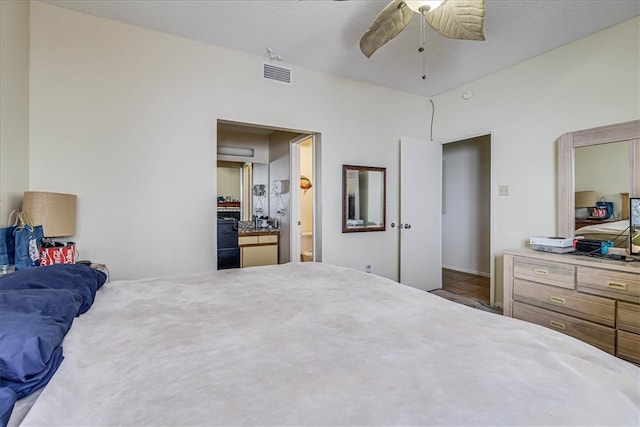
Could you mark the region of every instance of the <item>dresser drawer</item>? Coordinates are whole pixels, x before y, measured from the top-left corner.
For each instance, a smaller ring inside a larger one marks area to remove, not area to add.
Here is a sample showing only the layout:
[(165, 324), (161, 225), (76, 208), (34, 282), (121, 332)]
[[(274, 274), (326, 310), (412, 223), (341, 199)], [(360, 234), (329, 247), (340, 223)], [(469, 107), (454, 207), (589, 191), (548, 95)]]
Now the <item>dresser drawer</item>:
[(575, 267), (572, 265), (549, 261), (527, 258), (515, 258), (513, 261), (513, 277), (527, 280), (568, 289), (575, 289)]
[(577, 289), (581, 291), (616, 299), (638, 303), (640, 303), (640, 274), (615, 271), (579, 266), (577, 269)]
[(615, 328), (616, 301), (588, 294), (583, 294), (576, 291), (531, 282), (519, 279), (514, 279), (514, 300), (524, 302), (561, 313), (598, 323)]
[(640, 365), (640, 335), (631, 333), (624, 331), (619, 330), (617, 337), (617, 347), (616, 356), (632, 362)]
[(590, 344), (610, 354), (615, 354), (615, 350), (616, 338), (615, 329), (584, 320), (565, 315), (541, 308), (514, 301), (513, 306), (513, 317), (553, 329), (573, 337)]
[(637, 334), (640, 334), (640, 306), (638, 305), (623, 302), (619, 302), (617, 309), (617, 328), (619, 329)]

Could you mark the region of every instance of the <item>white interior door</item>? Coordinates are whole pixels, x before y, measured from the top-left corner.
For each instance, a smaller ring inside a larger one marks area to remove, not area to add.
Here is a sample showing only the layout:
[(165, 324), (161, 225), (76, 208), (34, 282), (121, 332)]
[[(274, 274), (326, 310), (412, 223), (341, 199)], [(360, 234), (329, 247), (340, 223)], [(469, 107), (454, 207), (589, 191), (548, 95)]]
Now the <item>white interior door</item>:
[(442, 169), (442, 148), (440, 144), (421, 139), (403, 137), (400, 141), (400, 220), (399, 228), (400, 238), (400, 283), (428, 291), (442, 286)]

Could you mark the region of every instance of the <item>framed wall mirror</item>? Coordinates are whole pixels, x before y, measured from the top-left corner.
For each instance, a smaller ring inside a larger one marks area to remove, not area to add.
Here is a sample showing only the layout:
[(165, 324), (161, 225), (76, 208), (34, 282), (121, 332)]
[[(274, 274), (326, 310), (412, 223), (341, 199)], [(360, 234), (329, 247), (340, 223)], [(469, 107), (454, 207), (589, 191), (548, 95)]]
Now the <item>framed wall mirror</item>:
[(353, 232), (384, 231), (386, 218), (386, 168), (347, 165), (343, 165), (342, 169), (343, 175), (343, 210), (342, 229), (343, 233)]
[[(619, 192), (624, 193), (629, 192), (627, 196), (636, 197), (640, 196), (640, 120), (566, 133), (560, 137), (558, 148), (558, 176), (557, 205), (558, 235), (565, 237), (574, 237), (576, 233), (576, 191), (583, 191), (587, 188), (580, 188), (580, 183), (576, 184), (576, 151), (586, 147), (600, 146), (604, 149), (623, 146), (628, 152), (627, 165), (611, 164), (612, 162), (604, 161), (599, 166), (591, 166), (593, 174), (602, 173), (607, 174), (607, 178), (621, 170), (627, 171), (622, 180), (629, 183), (626, 189), (621, 188)], [(606, 156), (600, 155), (603, 160)], [(622, 210), (623, 206), (618, 209)]]

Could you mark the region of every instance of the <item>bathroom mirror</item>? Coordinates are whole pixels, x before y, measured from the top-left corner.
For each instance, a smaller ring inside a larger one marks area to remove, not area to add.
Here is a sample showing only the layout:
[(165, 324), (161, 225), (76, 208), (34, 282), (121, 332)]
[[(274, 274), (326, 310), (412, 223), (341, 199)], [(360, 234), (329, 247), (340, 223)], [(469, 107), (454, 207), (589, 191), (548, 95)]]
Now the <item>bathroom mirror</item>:
[[(557, 206), (558, 224), (558, 236), (573, 237), (575, 233), (575, 193), (576, 189), (575, 162), (576, 154), (575, 150), (584, 147), (628, 141), (629, 196), (638, 197), (640, 190), (640, 120), (566, 133), (560, 137), (558, 148), (558, 162), (557, 166), (558, 174)], [(616, 165), (602, 165), (602, 168), (612, 170), (612, 174), (616, 169)]]
[(343, 233), (353, 232), (384, 231), (386, 218), (386, 168), (359, 166), (343, 165), (343, 210), (342, 229)]
[[(250, 221), (255, 213), (259, 216), (265, 215), (269, 212), (268, 199), (268, 165), (261, 163), (219, 161), (217, 163), (217, 181), (218, 197), (225, 198), (224, 202), (218, 202), (218, 217), (232, 217), (244, 221)], [(264, 188), (265, 192), (256, 192), (255, 188), (260, 185)]]

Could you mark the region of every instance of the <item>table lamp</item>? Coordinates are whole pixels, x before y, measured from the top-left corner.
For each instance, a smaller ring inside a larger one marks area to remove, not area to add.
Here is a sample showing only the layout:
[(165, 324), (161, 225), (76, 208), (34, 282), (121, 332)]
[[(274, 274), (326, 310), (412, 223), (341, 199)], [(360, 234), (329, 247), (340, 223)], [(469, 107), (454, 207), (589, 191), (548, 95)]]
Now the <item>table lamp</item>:
[(589, 217), (591, 213), (591, 209), (596, 206), (597, 199), (597, 195), (596, 191), (580, 191), (575, 193), (575, 219), (585, 219)]
[(74, 236), (76, 229), (76, 219), (77, 197), (76, 195), (60, 193), (32, 191), (26, 191), (23, 198), (22, 211), (27, 213), (34, 225), (42, 225), (45, 238)]

